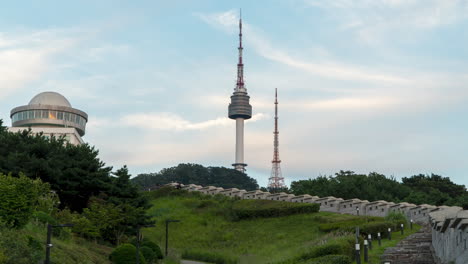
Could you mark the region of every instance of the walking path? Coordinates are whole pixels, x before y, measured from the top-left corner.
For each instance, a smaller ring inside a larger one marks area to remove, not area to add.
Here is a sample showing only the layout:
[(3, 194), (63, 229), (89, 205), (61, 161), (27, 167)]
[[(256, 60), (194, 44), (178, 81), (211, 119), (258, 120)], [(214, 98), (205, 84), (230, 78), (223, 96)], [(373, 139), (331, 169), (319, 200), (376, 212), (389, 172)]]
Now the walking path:
[(399, 264), (437, 264), (433, 257), (431, 228), (427, 225), (422, 227), (418, 232), (411, 235), (401, 241), (394, 247), (386, 249), (384, 253), (381, 258), (382, 262), (388, 261), (392, 264), (396, 263)]

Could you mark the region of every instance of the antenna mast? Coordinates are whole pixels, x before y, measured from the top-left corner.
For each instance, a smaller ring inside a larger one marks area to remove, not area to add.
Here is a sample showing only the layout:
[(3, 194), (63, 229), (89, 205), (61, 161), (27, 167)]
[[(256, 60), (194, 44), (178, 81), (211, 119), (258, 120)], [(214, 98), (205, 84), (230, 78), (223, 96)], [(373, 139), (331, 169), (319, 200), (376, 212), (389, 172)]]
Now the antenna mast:
[(277, 88), (275, 88), (275, 126), (273, 134), (274, 134), (274, 150), (273, 155), (271, 175), (269, 179), (268, 189), (271, 191), (287, 188), (284, 182), (284, 177), (283, 179), (280, 165), (281, 161), (279, 157), (279, 142), (278, 119), (278, 107), (277, 92)]

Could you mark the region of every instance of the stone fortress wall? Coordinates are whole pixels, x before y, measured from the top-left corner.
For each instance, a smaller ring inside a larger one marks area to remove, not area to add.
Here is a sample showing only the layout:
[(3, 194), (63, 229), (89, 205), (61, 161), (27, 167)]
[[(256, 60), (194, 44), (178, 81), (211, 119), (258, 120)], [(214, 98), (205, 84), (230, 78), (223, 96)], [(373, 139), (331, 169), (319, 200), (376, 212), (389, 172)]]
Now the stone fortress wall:
[(418, 205), (404, 202), (400, 203), (387, 202), (382, 200), (370, 202), (366, 200), (354, 199), (345, 200), (331, 196), (324, 197), (312, 196), (307, 194), (296, 196), (292, 194), (280, 193), (271, 193), (258, 190), (252, 191), (240, 190), (236, 188), (225, 189), (220, 187), (208, 186), (203, 186), (192, 184), (185, 185), (176, 183), (171, 183), (167, 186), (177, 187), (189, 191), (195, 191), (210, 195), (220, 194), (230, 197), (237, 197), (241, 199), (261, 199), (283, 201), (301, 203), (315, 203), (320, 204), (320, 211), (357, 215), (363, 215), (384, 217), (391, 212), (398, 212), (402, 213), (407, 217), (408, 221), (413, 221), (420, 224), (429, 224), (432, 228), (432, 243), (436, 257), (442, 263), (468, 264), (468, 210), (464, 210), (460, 207), (436, 206), (426, 204)]

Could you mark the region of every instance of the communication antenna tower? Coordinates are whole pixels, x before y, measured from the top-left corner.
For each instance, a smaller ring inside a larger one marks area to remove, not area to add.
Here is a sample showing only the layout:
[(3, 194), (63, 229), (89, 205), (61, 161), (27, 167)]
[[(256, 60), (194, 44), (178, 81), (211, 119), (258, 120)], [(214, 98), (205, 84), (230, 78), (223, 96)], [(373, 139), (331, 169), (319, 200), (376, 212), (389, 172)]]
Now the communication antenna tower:
[(275, 88), (275, 126), (273, 134), (274, 134), (274, 147), (272, 165), (271, 175), (269, 179), (268, 189), (271, 191), (287, 188), (284, 182), (284, 177), (283, 179), (280, 165), (281, 161), (279, 157), (279, 142), (278, 119), (278, 107), (277, 92), (277, 88)]

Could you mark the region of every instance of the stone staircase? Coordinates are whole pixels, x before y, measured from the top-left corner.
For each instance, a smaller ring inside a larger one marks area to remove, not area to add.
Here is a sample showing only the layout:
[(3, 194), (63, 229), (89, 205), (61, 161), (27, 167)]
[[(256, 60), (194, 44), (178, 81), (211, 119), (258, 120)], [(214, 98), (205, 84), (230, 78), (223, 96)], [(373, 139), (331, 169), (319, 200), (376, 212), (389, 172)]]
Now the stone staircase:
[(433, 257), (432, 240), (431, 228), (427, 225), (422, 227), (418, 232), (409, 236), (405, 239), (399, 242), (395, 247), (386, 249), (384, 253), (381, 258), (381, 263), (402, 264), (438, 264)]

